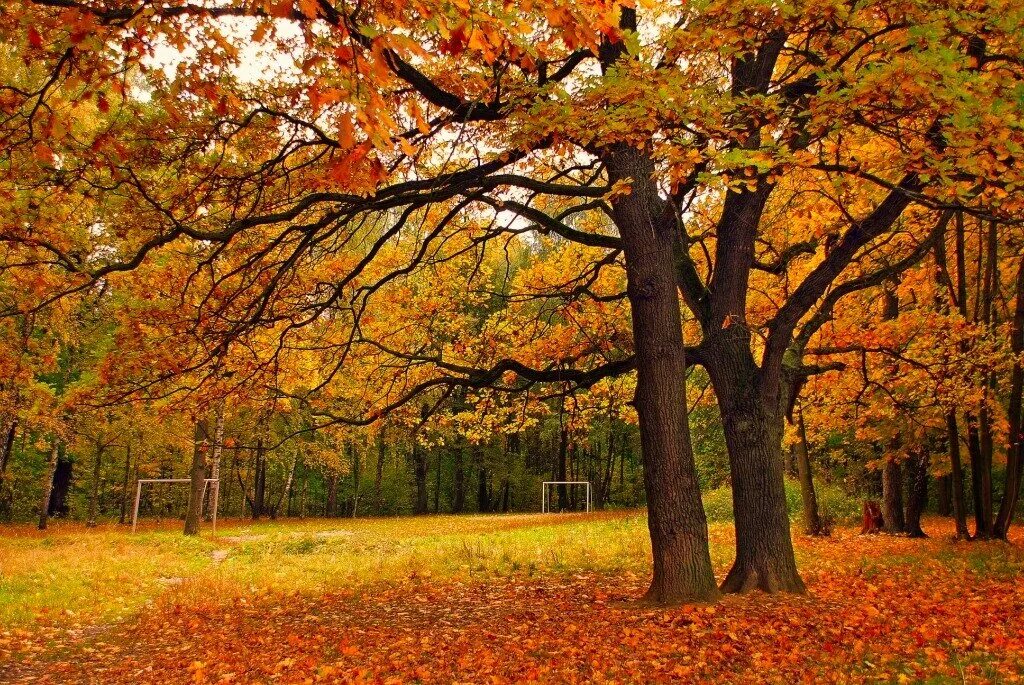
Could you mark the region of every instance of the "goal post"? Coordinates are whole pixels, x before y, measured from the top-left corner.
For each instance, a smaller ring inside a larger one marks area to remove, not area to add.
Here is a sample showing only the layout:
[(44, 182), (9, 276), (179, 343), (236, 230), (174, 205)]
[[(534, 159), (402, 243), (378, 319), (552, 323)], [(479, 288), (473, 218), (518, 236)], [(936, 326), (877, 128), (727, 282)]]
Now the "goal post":
[(592, 504), (591, 485), (590, 481), (544, 481), (542, 484), (542, 513), (548, 513), (552, 511), (551, 505), (550, 486), (585, 486), (586, 492), (585, 504), (586, 506), (586, 512), (590, 513)]
[[(168, 483), (172, 484), (191, 483), (191, 478), (159, 478), (155, 479), (138, 479), (132, 517), (132, 532), (135, 533), (137, 529), (138, 515), (141, 501), (142, 485), (148, 483)], [(206, 488), (212, 486), (213, 497), (212, 512), (212, 531), (216, 533), (217, 514), (219, 495), (219, 478), (208, 478), (204, 480), (204, 487), (200, 502), (200, 516), (202, 516), (202, 500), (205, 499)]]

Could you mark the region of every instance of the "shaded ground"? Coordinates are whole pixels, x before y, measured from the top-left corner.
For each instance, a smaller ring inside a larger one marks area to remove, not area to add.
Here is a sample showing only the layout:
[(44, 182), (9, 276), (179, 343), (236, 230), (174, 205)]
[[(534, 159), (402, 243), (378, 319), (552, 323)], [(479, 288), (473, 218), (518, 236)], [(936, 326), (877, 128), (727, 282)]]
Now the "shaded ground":
[[(383, 580), (291, 592), (278, 588), (248, 590), (200, 576), (163, 592), (148, 611), (110, 625), (94, 624), (70, 633), (58, 621), (42, 620), (6, 632), (7, 681), (28, 683), (349, 682), (642, 682), (667, 680), (733, 682), (1016, 682), (1024, 671), (1024, 556), (1018, 547), (997, 543), (951, 543), (946, 521), (928, 521), (931, 540), (857, 536), (843, 529), (831, 540), (797, 539), (798, 553), (810, 593), (807, 597), (753, 595), (729, 598), (713, 607), (643, 608), (630, 601), (644, 591), (645, 561), (613, 557), (621, 568), (548, 568), (510, 572), (486, 566), (472, 574), (419, 567)], [(565, 526), (575, 536), (586, 527), (626, 526), (620, 533), (629, 539), (644, 532), (641, 518), (623, 521), (573, 521)], [(466, 546), (481, 534), (514, 558), (521, 538), (498, 538), (482, 517), (473, 522), (488, 532), (464, 532)], [(711, 533), (716, 552), (729, 549), (729, 527), (714, 526)], [(359, 533), (328, 537), (332, 544), (358, 543)], [(531, 525), (510, 534), (535, 542)], [(210, 567), (227, 568), (240, 548), (233, 547), (227, 561)], [(448, 539), (434, 543), (449, 553)], [(220, 589), (204, 598), (200, 590)], [(715, 555), (719, 573), (725, 562)]]

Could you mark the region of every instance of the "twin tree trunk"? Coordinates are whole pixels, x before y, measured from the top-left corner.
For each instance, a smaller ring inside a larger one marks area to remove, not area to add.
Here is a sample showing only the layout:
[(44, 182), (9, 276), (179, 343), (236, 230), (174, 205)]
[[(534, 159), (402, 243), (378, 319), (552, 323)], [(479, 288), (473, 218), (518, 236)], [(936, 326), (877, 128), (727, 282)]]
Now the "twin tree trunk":
[(783, 388), (763, 388), (749, 345), (748, 334), (742, 325), (733, 325), (715, 334), (710, 345), (705, 340), (704, 349), (706, 367), (719, 403), (730, 464), (736, 536), (736, 559), (722, 586), (723, 592), (745, 592), (758, 589), (768, 592), (805, 592), (805, 586), (797, 570), (792, 543), (787, 503), (785, 494), (782, 440), (785, 417)]
[(626, 262), (627, 292), (631, 308), (637, 370), (636, 407), (638, 413), (653, 560), (653, 579), (646, 597), (655, 602), (713, 601), (719, 594), (712, 571), (706, 523), (689, 434), (684, 380), (686, 365), (673, 255), (675, 225), (660, 221), (653, 209), (659, 206), (651, 161), (641, 152), (621, 144), (607, 156), (611, 182), (622, 180), (631, 182), (631, 192), (613, 200), (613, 213), (623, 244)]

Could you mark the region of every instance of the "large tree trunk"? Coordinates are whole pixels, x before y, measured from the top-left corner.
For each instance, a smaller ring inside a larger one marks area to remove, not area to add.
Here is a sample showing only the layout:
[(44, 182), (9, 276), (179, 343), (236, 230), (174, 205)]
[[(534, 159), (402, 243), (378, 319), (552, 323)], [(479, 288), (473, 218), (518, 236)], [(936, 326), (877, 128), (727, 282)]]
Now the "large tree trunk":
[(740, 348), (720, 356), (708, 357), (708, 368), (719, 400), (730, 463), (736, 534), (736, 559), (721, 587), (724, 592), (745, 592), (758, 589), (768, 592), (805, 592), (805, 586), (797, 570), (792, 543), (784, 481), (784, 462), (781, 446), (784, 423), (783, 404), (778, 394), (771, 393), (767, 399), (759, 392), (755, 368), (747, 343), (743, 340)]
[(195, 422), (193, 456), (190, 473), (190, 491), (189, 502), (184, 527), (184, 535), (198, 535), (200, 531), (200, 522), (206, 475), (206, 457), (209, 451), (209, 433), (206, 420), (202, 419)]
[(906, 532), (906, 525), (904, 514), (902, 490), (903, 486), (903, 471), (901, 463), (894, 458), (888, 458), (883, 466), (882, 475), (882, 502), (883, 531), (890, 534), (902, 534)]
[(98, 444), (95, 451), (93, 469), (88, 508), (88, 513), (86, 527), (96, 527), (99, 499), (101, 477), (102, 457), (106, 447)]
[(631, 191), (612, 200), (613, 214), (621, 236), (625, 254), (628, 298), (630, 302), (637, 372), (635, 404), (638, 413), (653, 560), (653, 578), (646, 597), (655, 602), (713, 601), (718, 598), (710, 559), (707, 528), (689, 433), (685, 384), (686, 363), (673, 254), (676, 226), (673, 216), (654, 216), (654, 208), (659, 206), (658, 191), (652, 180), (653, 165), (646, 155), (632, 147), (620, 145), (608, 157), (610, 180), (630, 183)]
[(823, 528), (819, 513), (817, 499), (813, 481), (813, 476), (805, 425), (801, 406), (797, 414), (799, 439), (795, 446), (796, 465), (801, 489), (804, 529), (807, 535), (816, 536), (828, 533)]
[(921, 517), (927, 505), (928, 497), (928, 472), (930, 457), (927, 447), (923, 447), (918, 453), (911, 456), (904, 468), (907, 486), (907, 497), (905, 521), (905, 530), (911, 538), (922, 538), (927, 537), (921, 526)]
[(49, 514), (51, 493), (53, 488), (53, 482), (58, 460), (59, 452), (59, 444), (56, 439), (52, 443), (50, 456), (44, 473), (42, 495), (40, 503), (40, 509), (38, 523), (38, 529), (43, 530), (47, 529)]

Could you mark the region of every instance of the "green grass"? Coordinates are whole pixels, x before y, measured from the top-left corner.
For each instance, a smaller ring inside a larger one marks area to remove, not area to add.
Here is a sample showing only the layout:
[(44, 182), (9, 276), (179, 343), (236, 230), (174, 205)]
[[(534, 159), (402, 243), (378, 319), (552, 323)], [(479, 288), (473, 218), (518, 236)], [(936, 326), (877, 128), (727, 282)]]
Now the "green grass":
[(584, 516), (570, 515), (443, 516), (393, 519), (321, 520), (257, 523), (233, 522), (220, 528), (216, 537), (184, 538), (178, 528), (134, 534), (114, 527), (87, 530), (77, 525), (64, 525), (45, 535), (27, 532), (0, 539), (0, 623), (13, 626), (46, 616), (108, 621), (136, 612), (146, 603), (165, 597), (176, 603), (255, 592), (315, 592), (356, 590), (379, 582), (397, 582), (413, 577), (474, 577), (578, 571), (643, 570), (650, 552), (644, 515), (633, 511)]

